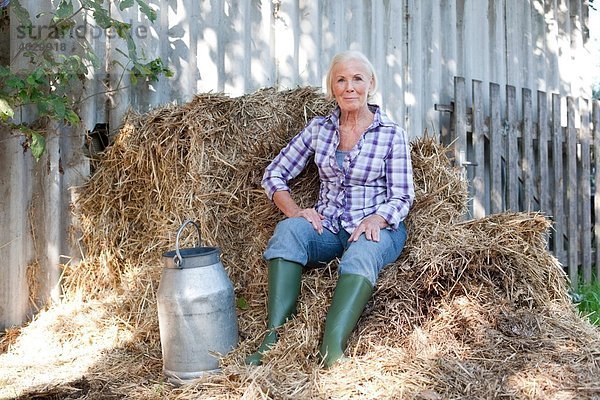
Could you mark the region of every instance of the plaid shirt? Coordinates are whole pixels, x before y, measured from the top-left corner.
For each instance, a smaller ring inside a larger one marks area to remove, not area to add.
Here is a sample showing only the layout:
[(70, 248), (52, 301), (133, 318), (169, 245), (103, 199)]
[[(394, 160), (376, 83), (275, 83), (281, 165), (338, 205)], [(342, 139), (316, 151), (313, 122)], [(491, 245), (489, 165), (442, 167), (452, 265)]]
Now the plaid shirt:
[(409, 144), (404, 130), (386, 116), (378, 106), (369, 104), (370, 110), (375, 113), (374, 120), (353, 149), (345, 156), (342, 169), (337, 164), (335, 154), (340, 140), (339, 133), (339, 121), (340, 111), (338, 107), (328, 116), (316, 117), (284, 147), (266, 169), (262, 181), (262, 185), (271, 200), (276, 191), (289, 191), (288, 181), (294, 178), (303, 170), (310, 158), (314, 156), (314, 161), (318, 168), (320, 179), (320, 190), (315, 209), (324, 216), (323, 226), (333, 232), (338, 233), (341, 225), (350, 234), (365, 217), (375, 214), (382, 216), (394, 230), (405, 219), (414, 200), (414, 189)]

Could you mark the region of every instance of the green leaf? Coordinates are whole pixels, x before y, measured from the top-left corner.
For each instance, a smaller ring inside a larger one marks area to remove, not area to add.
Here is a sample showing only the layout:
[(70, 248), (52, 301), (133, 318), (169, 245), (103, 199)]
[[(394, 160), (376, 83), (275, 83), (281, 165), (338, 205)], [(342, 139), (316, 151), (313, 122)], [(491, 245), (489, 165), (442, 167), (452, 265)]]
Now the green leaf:
[(90, 50), (91, 51), (85, 51), (85, 58), (91, 63), (91, 67), (94, 69), (96, 69), (100, 68), (100, 61), (96, 54), (94, 52)]
[(36, 86), (37, 84), (36, 80), (34, 75), (30, 75), (25, 79), (25, 83), (31, 86)]
[(80, 119), (78, 115), (72, 110), (68, 110), (65, 117), (66, 121), (73, 125), (78, 124), (80, 121)]
[(38, 162), (42, 155), (45, 150), (45, 137), (36, 132), (32, 132), (31, 143), (30, 148), (33, 156)]
[(10, 68), (0, 65), (0, 77), (7, 77), (13, 74), (10, 69)]
[(33, 75), (37, 82), (41, 81), (44, 76), (45, 76), (45, 72), (43, 68), (39, 67), (35, 69)]
[(113, 21), (113, 25), (117, 33), (120, 38), (127, 39), (128, 36), (132, 36), (130, 34), (131, 25), (129, 24), (117, 21)]
[(30, 16), (29, 11), (22, 6), (18, 0), (12, 0), (10, 6), (10, 10), (15, 16), (22, 26), (26, 27), (31, 33), (32, 24)]
[(58, 120), (64, 120), (66, 117), (66, 108), (65, 104), (63, 100), (59, 98), (56, 98), (51, 101), (52, 108)]
[(138, 76), (148, 76), (152, 74), (152, 70), (144, 65), (144, 64), (137, 63), (134, 68), (135, 72)]
[(148, 19), (152, 22), (156, 21), (157, 15), (157, 14), (145, 1), (141, 0), (136, 0), (139, 6), (141, 12), (146, 15)]
[(25, 87), (25, 82), (20, 78), (14, 75), (8, 77), (7, 78), (4, 82), (7, 88), (19, 90)]
[(244, 298), (243, 297), (239, 297), (236, 301), (236, 305), (239, 309), (244, 310), (248, 309), (249, 307), (248, 301)]
[(122, 0), (119, 5), (119, 9), (122, 11), (133, 6), (134, 2), (134, 0)]
[(106, 13), (101, 11), (99, 12), (94, 11), (93, 15), (95, 20), (99, 27), (103, 29), (107, 29), (111, 27), (112, 25), (112, 18)]
[(93, 14), (93, 17), (99, 27), (103, 29), (107, 29), (111, 27), (113, 19), (110, 16), (108, 10), (103, 7), (103, 1), (85, 0), (79, 0), (82, 6), (83, 7), (88, 10), (91, 10)]
[(68, 34), (70, 30), (76, 26), (76, 22), (68, 17), (64, 19), (59, 19), (53, 18), (55, 25), (56, 31), (49, 37), (54, 39), (63, 38)]
[(138, 58), (137, 56), (137, 52), (135, 43), (131, 35), (127, 35), (124, 39), (125, 39), (127, 44), (128, 50), (128, 57), (135, 63), (137, 63)]
[(53, 18), (53, 20), (55, 23), (59, 21), (70, 17), (74, 12), (74, 8), (71, 0), (61, 0), (61, 1), (58, 6), (55, 14)]
[(0, 119), (4, 121), (14, 116), (14, 111), (7, 101), (4, 99), (0, 98)]

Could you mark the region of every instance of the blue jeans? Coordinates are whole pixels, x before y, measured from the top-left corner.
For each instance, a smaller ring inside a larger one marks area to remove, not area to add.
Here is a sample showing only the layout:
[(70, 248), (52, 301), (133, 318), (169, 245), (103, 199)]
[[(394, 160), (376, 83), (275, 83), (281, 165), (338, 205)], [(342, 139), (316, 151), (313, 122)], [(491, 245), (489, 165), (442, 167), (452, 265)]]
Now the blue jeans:
[(340, 258), (338, 270), (339, 274), (356, 274), (366, 277), (374, 286), (381, 270), (388, 264), (393, 263), (399, 256), (404, 246), (407, 236), (405, 226), (402, 222), (396, 231), (385, 229), (381, 230), (379, 242), (368, 241), (363, 233), (357, 242), (348, 243), (349, 234), (342, 228), (337, 235), (325, 228), (320, 236), (307, 220), (301, 217), (296, 217), (283, 220), (277, 224), (273, 235), (268, 242), (264, 255), (265, 260), (280, 258), (300, 264), (304, 266), (313, 264), (326, 263), (337, 257)]

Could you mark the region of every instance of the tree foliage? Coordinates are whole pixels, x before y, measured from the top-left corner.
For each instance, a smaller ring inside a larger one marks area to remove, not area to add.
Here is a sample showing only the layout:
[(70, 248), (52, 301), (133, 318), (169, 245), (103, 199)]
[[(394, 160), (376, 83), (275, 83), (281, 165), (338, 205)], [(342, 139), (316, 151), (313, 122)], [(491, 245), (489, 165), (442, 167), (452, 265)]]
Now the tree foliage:
[[(27, 9), (17, 0), (10, 0), (8, 10), (18, 22), (17, 35), (25, 39), (19, 43), (18, 56), (28, 61), (23, 65), (0, 66), (0, 124), (7, 125), (24, 133), (28, 139), (28, 145), (37, 160), (44, 150), (43, 130), (32, 126), (40, 126), (39, 122), (50, 121), (72, 125), (80, 123), (77, 106), (81, 99), (85, 81), (100, 69), (100, 63), (85, 35), (73, 34), (85, 15), (91, 15), (97, 29), (121, 39), (127, 47), (125, 51), (117, 49), (126, 61), (121, 72), (130, 74), (132, 85), (140, 80), (155, 81), (162, 75), (171, 76), (171, 73), (160, 58), (148, 60), (139, 53), (132, 30), (132, 25), (111, 17), (109, 0), (57, 0), (57, 7), (32, 17)], [(152, 24), (157, 18), (156, 11), (149, 6), (145, 0), (122, 0), (113, 2), (122, 12), (135, 6)], [(36, 125), (16, 119), (16, 111), (27, 107), (37, 116)], [(51, 21), (47, 24), (35, 24), (39, 20)], [(116, 87), (109, 90), (119, 90), (124, 87)]]

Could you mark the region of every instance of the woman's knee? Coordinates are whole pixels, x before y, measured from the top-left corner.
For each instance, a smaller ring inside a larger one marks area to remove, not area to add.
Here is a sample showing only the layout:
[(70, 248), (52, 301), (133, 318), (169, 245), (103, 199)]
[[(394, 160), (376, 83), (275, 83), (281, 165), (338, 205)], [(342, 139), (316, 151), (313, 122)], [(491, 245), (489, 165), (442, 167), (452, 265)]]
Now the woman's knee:
[(306, 227), (312, 229), (311, 225), (303, 218), (287, 218), (278, 223), (272, 236), (268, 242), (267, 247), (263, 255), (265, 259), (280, 258), (299, 263), (305, 265), (307, 261), (307, 239), (308, 237)]
[(279, 222), (276, 226), (273, 236), (278, 236), (289, 239), (296, 237), (307, 237), (311, 233), (312, 227), (310, 223), (305, 219), (301, 217), (294, 217), (290, 218), (287, 218)]
[(346, 251), (341, 258), (338, 270), (340, 274), (351, 274), (360, 275), (368, 279), (374, 286), (383, 266), (383, 261), (381, 255), (376, 252), (370, 251), (362, 245), (360, 251), (356, 245), (361, 241), (358, 242), (352, 245), (356, 247)]
[(382, 231), (382, 235), (379, 242), (369, 241), (363, 236), (347, 250), (340, 261), (339, 272), (355, 274), (365, 276), (374, 286), (381, 271), (385, 266), (394, 262), (400, 255), (406, 239), (406, 232), (400, 232)]

